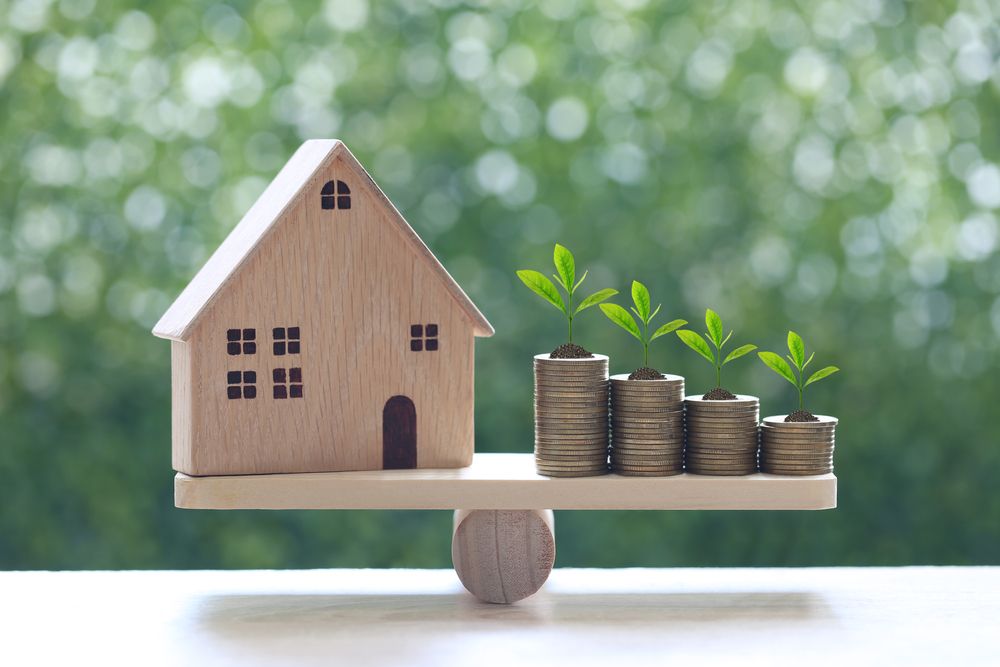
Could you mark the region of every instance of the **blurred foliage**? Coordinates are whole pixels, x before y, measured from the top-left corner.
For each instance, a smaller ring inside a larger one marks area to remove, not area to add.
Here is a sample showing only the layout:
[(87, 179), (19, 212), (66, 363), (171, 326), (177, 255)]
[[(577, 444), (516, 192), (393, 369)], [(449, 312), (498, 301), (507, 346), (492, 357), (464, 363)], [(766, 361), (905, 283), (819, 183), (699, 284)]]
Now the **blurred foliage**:
[[(844, 370), (809, 393), (809, 407), (838, 418), (839, 510), (819, 513), (561, 513), (557, 521), (561, 565), (1000, 563), (1000, 458), (996, 371), (1000, 317), (998, 118), (1000, 6), (983, 1), (905, 3), (892, 0), (800, 2), (501, 0), (495, 3), (236, 0), (230, 3), (73, 0), (0, 0), (0, 568), (101, 568), (447, 566), (450, 516), (443, 512), (184, 512), (173, 508), (169, 447), (169, 345), (150, 336), (149, 328), (305, 137), (343, 138), (498, 329), (477, 345), (478, 450), (531, 450), (531, 355), (562, 343), (562, 322), (515, 280), (514, 269), (546, 265), (556, 239), (571, 248), (594, 283), (626, 290), (634, 277), (665, 298), (664, 312), (695, 322), (709, 305), (752, 343), (780, 350), (788, 327), (801, 333), (822, 359)], [(764, 415), (794, 407), (794, 390), (750, 356), (726, 369), (731, 390), (761, 395)], [(638, 366), (638, 350), (594, 309), (581, 316), (573, 333), (583, 345), (611, 355), (615, 373)], [(687, 376), (690, 391), (708, 390), (712, 377), (699, 359), (672, 340), (653, 349), (651, 364)]]

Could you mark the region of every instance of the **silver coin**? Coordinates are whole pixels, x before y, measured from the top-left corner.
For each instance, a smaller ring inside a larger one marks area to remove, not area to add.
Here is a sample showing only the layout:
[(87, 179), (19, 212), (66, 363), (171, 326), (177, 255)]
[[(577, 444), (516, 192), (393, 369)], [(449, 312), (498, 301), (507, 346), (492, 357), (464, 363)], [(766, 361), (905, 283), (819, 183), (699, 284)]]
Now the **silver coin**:
[(757, 463), (757, 457), (752, 455), (740, 455), (734, 454), (729, 456), (709, 455), (693, 455), (688, 452), (685, 456), (685, 460), (690, 463), (710, 465), (743, 465)]
[(825, 435), (808, 436), (792, 435), (777, 435), (766, 431), (762, 431), (761, 436), (763, 440), (779, 443), (804, 444), (831, 444), (835, 442), (835, 438), (833, 434)]
[(542, 415), (535, 415), (534, 420), (536, 424), (541, 423), (545, 424), (564, 425), (594, 425), (599, 423), (606, 426), (608, 422), (607, 416), (601, 413), (577, 413), (575, 414), (565, 414), (557, 416), (541, 414)]
[(755, 396), (736, 394), (736, 399), (730, 400), (714, 400), (702, 398), (703, 394), (693, 394), (685, 397), (686, 402), (696, 405), (706, 405), (710, 406), (719, 404), (730, 405), (738, 405), (759, 404), (759, 398)]
[(768, 431), (776, 433), (795, 434), (828, 433), (833, 433), (836, 429), (834, 424), (804, 424), (799, 423), (781, 424), (780, 425), (768, 422), (766, 417), (761, 423), (761, 428)]
[(805, 466), (787, 466), (763, 463), (761, 466), (761, 471), (771, 474), (790, 475), (821, 475), (830, 473), (834, 470), (832, 465), (820, 465), (811, 467)]
[(762, 421), (764, 425), (782, 428), (818, 428), (835, 427), (838, 422), (837, 418), (821, 415), (816, 415), (819, 421), (813, 422), (785, 422), (784, 420), (787, 415), (766, 416)]
[(649, 449), (653, 448), (658, 449), (683, 449), (683, 442), (679, 440), (661, 439), (653, 439), (645, 440), (618, 438), (611, 438), (612, 446), (619, 449)]
[(606, 473), (609, 466), (601, 465), (583, 468), (573, 468), (553, 467), (546, 465), (536, 464), (536, 470), (539, 474), (543, 474), (552, 476), (563, 473), (574, 473), (578, 474), (589, 473)]
[(761, 446), (762, 450), (774, 452), (803, 453), (832, 453), (835, 449), (834, 443), (824, 444), (811, 443), (805, 444), (788, 444), (774, 443), (773, 441), (761, 440)]
[(610, 435), (614, 442), (621, 444), (635, 443), (642, 445), (653, 443), (672, 443), (682, 447), (684, 443), (683, 437), (679, 434), (658, 434), (640, 435), (632, 433), (623, 433), (616, 431), (612, 431)]
[(536, 431), (535, 445), (565, 445), (567, 446), (588, 444), (594, 446), (608, 444), (608, 435), (602, 432), (595, 434), (575, 434), (539, 432)]

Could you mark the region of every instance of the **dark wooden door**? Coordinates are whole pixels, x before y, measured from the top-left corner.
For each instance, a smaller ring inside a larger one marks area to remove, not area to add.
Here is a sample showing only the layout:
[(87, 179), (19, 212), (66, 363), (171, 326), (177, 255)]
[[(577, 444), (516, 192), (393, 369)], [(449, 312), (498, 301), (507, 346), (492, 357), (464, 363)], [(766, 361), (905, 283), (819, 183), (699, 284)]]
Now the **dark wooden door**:
[(390, 398), (386, 403), (383, 410), (383, 469), (398, 469), (417, 468), (417, 438), (416, 411), (414, 403), (408, 396), (398, 395)]

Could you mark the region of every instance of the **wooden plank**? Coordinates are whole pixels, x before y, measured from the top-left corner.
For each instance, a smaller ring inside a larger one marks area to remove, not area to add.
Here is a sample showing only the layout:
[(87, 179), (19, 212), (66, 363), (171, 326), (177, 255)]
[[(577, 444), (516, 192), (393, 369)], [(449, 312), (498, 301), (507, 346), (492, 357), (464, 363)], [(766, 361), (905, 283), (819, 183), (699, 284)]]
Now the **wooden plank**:
[(834, 474), (810, 477), (798, 477), (758, 474), (741, 477), (713, 477), (686, 474), (672, 477), (649, 478), (609, 475), (596, 477), (552, 479), (536, 475), (532, 454), (476, 454), (471, 466), (464, 468), (195, 477), (178, 473), (175, 480), (175, 503), (178, 508), (197, 509), (556, 509), (739, 510), (822, 510), (836, 507), (837, 480)]

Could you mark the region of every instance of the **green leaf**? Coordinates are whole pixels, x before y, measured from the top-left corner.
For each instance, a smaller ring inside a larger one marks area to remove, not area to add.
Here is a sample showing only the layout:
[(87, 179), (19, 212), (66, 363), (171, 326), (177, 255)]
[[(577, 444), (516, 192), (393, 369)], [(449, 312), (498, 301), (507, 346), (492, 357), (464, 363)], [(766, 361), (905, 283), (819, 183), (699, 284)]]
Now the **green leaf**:
[(804, 369), (809, 366), (815, 355), (815, 351), (810, 356), (805, 362), (802, 366), (801, 370), (805, 370)]
[(640, 319), (644, 322), (648, 322), (650, 314), (650, 295), (648, 289), (640, 282), (633, 280), (631, 287), (631, 295)]
[(721, 319), (717, 313), (707, 308), (705, 318), (708, 336), (717, 347), (721, 347), (723, 340), (723, 325)]
[(733, 330), (732, 329), (729, 333), (723, 340), (719, 347), (721, 348), (724, 347), (733, 334)]
[(555, 286), (551, 281), (538, 271), (528, 270), (519, 270), (516, 274), (526, 286), (565, 314), (567, 314), (567, 310), (562, 298)]
[(637, 323), (630, 313), (620, 306), (612, 303), (600, 304), (601, 311), (613, 322), (628, 332), (642, 342), (642, 337)]
[(804, 364), (805, 358), (804, 347), (804, 343), (801, 337), (793, 331), (789, 331), (787, 338), (787, 345), (795, 366), (801, 370)]
[(825, 378), (839, 371), (839, 368), (832, 366), (828, 366), (813, 373), (805, 383), (804, 387), (814, 382)]
[(656, 316), (659, 312), (662, 306), (662, 304), (658, 304), (658, 305), (655, 310), (651, 313), (647, 319), (647, 323), (656, 317)]
[(701, 335), (694, 331), (683, 329), (675, 332), (683, 342), (698, 353), (707, 360), (714, 365), (716, 362), (713, 354), (707, 343)]
[(573, 255), (569, 250), (557, 243), (554, 248), (553, 260), (559, 275), (567, 292), (573, 292), (575, 281), (575, 263)]
[(562, 278), (554, 273), (552, 274), (551, 274), (555, 281), (555, 284), (561, 287), (565, 290), (567, 288), (563, 284)]
[(676, 319), (663, 325), (654, 332), (650, 338), (650, 342), (657, 339), (657, 338), (672, 332), (682, 326), (686, 325), (688, 321), (681, 319)]
[(574, 312), (574, 316), (580, 312), (594, 305), (598, 304), (619, 293), (617, 290), (607, 288), (598, 291), (585, 298), (578, 306)]
[(723, 361), (723, 366), (731, 361), (743, 356), (752, 351), (757, 349), (757, 346), (753, 344), (746, 344), (735, 349), (730, 352)]
[(786, 361), (778, 355), (772, 352), (765, 351), (757, 353), (762, 362), (775, 372), (790, 382), (794, 386), (798, 387), (798, 383), (792, 369)]
[(585, 270), (584, 274), (583, 274), (573, 287), (573, 291), (575, 294), (576, 289), (579, 287), (587, 276), (589, 272), (589, 270)]

